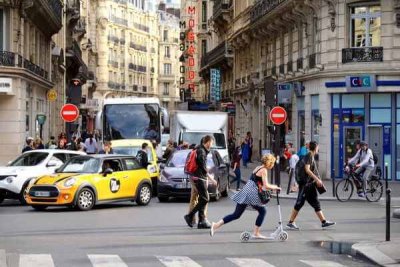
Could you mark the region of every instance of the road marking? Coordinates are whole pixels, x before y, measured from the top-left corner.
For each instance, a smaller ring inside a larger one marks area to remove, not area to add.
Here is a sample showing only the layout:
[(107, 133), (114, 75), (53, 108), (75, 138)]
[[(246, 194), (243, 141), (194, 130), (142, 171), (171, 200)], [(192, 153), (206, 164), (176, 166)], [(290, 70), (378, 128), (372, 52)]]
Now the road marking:
[(38, 266), (43, 267), (54, 267), (54, 265), (52, 257), (50, 254), (22, 254), (20, 255), (19, 266), (22, 267), (36, 267)]
[(88, 257), (94, 267), (128, 267), (118, 255), (96, 255), (92, 254), (94, 255), (88, 255)]
[(0, 250), (0, 267), (7, 267), (6, 256), (5, 250)]
[(255, 267), (274, 267), (274, 265), (268, 263), (263, 260), (259, 259), (243, 258), (226, 258), (230, 261), (236, 265), (242, 267), (248, 266)]
[(180, 256), (157, 256), (158, 260), (163, 264), (168, 267), (201, 267), (201, 265), (200, 265), (188, 257)]
[(299, 260), (303, 263), (310, 266), (315, 267), (343, 267), (345, 266), (338, 263), (331, 261), (315, 261)]

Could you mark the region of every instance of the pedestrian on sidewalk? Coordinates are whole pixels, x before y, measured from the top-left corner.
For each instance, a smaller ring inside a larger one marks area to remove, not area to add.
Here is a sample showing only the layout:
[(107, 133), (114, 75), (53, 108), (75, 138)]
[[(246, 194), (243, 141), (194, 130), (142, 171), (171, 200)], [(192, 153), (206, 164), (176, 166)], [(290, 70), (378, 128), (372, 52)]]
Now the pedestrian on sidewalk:
[(262, 203), (258, 194), (259, 187), (258, 189), (257, 183), (262, 183), (262, 190), (281, 190), (281, 188), (268, 182), (268, 170), (272, 169), (274, 165), (276, 160), (274, 156), (270, 154), (266, 154), (261, 158), (262, 165), (255, 168), (253, 172), (251, 177), (243, 189), (232, 197), (233, 201), (237, 203), (235, 210), (233, 213), (226, 216), (222, 219), (216, 223), (212, 223), (210, 231), (210, 235), (213, 236), (216, 230), (223, 226), (223, 225), (235, 220), (239, 219), (247, 207), (250, 206), (258, 211), (258, 216), (256, 220), (254, 229), (253, 233), (254, 237), (265, 238), (260, 232), (260, 228), (265, 218), (266, 212), (265, 204)]
[(114, 154), (112, 147), (112, 145), (111, 141), (104, 141), (103, 148), (99, 153), (100, 154), (106, 154), (106, 155), (110, 154)]
[(247, 131), (246, 138), (249, 148), (249, 151), (248, 162), (252, 163), (252, 159), (253, 145), (254, 140), (253, 139), (251, 132), (249, 131), (248, 133)]
[(296, 173), (295, 171), (296, 165), (298, 162), (300, 160), (298, 155), (296, 154), (295, 153), (293, 149), (292, 152), (293, 154), (292, 154), (289, 160), (289, 175), (290, 183), (289, 185), (290, 189), (290, 193), (299, 191), (298, 190), (298, 185), (296, 181)]
[(184, 218), (189, 227), (193, 227), (193, 222), (195, 214), (198, 212), (199, 216), (198, 229), (207, 229), (211, 227), (211, 225), (206, 217), (205, 210), (209, 201), (208, 184), (209, 179), (213, 184), (217, 185), (217, 183), (212, 176), (208, 173), (207, 166), (207, 157), (213, 144), (213, 139), (209, 134), (202, 138), (200, 147), (195, 150), (197, 155), (196, 160), (197, 169), (191, 177), (193, 180), (199, 196), (198, 203), (194, 207)]
[(85, 140), (84, 144), (86, 149), (86, 153), (89, 154), (96, 154), (98, 151), (97, 142), (93, 135), (94, 134), (89, 134), (89, 137)]
[(309, 146), (310, 141), (305, 141), (304, 143), (304, 140), (301, 144), (299, 151), (297, 152), (297, 156), (298, 155), (300, 160), (301, 160), (306, 156), (308, 152)]
[(232, 169), (235, 174), (236, 184), (236, 191), (238, 191), (240, 190), (241, 176), (240, 164), (241, 158), (241, 150), (239, 146), (238, 146), (233, 154), (233, 156), (231, 166)]
[(42, 139), (39, 137), (37, 137), (34, 142), (34, 147), (35, 151), (37, 149), (45, 149)]
[(25, 151), (30, 151), (34, 149), (34, 141), (33, 137), (27, 137), (26, 140), (26, 146), (23, 148), (22, 153), (27, 152)]
[(248, 139), (245, 139), (242, 144), (241, 146), (242, 150), (242, 159), (244, 168), (247, 168), (247, 165), (250, 159), (250, 147)]
[(315, 161), (315, 157), (318, 153), (319, 149), (317, 142), (311, 141), (309, 144), (309, 153), (304, 157), (306, 180), (308, 181), (304, 184), (299, 184), (299, 189), (298, 196), (293, 209), (291, 213), (290, 219), (286, 227), (287, 229), (292, 230), (299, 230), (299, 227), (295, 223), (295, 221), (301, 208), (302, 208), (306, 200), (314, 209), (317, 216), (322, 224), (322, 229), (327, 228), (336, 224), (335, 222), (331, 222), (326, 219), (321, 209), (320, 200), (319, 202), (318, 196), (317, 187), (323, 188), (323, 183), (320, 177)]

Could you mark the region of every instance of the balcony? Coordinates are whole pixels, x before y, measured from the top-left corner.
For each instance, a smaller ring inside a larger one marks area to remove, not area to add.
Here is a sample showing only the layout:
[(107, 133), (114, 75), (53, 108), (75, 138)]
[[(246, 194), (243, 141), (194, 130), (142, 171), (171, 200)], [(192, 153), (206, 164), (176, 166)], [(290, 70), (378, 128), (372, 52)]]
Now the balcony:
[(206, 55), (201, 58), (201, 68), (214, 66), (215, 65), (219, 65), (227, 61), (228, 58), (233, 58), (233, 51), (226, 41), (220, 44), (212, 50), (207, 53)]
[(119, 65), (117, 61), (109, 60), (108, 63), (109, 65), (115, 68), (118, 68)]
[(66, 48), (67, 67), (71, 73), (72, 76), (80, 76), (76, 78), (79, 78), (83, 80), (86, 81), (88, 77), (88, 71), (86, 63), (83, 61), (82, 56), (82, 52), (79, 45), (76, 41), (73, 41), (72, 45), (71, 46)]
[(383, 47), (363, 47), (359, 48), (346, 48), (342, 50), (342, 63), (359, 62), (382, 62), (383, 60)]
[(281, 4), (289, 0), (258, 0), (253, 6), (250, 11), (250, 23), (256, 22), (259, 19), (269, 13), (275, 9)]
[(134, 28), (135, 28), (139, 30), (144, 31), (148, 33), (149, 33), (149, 27), (138, 23), (133, 23)]
[(136, 44), (134, 42), (130, 42), (130, 48), (140, 51), (145, 52), (147, 52), (147, 47), (142, 45)]
[(230, 22), (232, 18), (230, 14), (231, 6), (232, 8), (232, 0), (214, 0), (213, 13), (213, 14), (212, 18), (215, 23), (220, 26), (226, 25), (226, 23), (230, 23)]
[(121, 18), (114, 15), (112, 15), (110, 19), (110, 21), (116, 24), (119, 24), (124, 26), (128, 26), (128, 23), (127, 19)]
[(115, 36), (111, 35), (108, 35), (108, 41), (111, 42), (115, 42), (113, 43), (118, 44), (119, 42), (119, 38)]
[(136, 71), (137, 69), (137, 65), (133, 64), (134, 63), (129, 63), (128, 67), (130, 71), (131, 70)]
[(62, 27), (62, 14), (63, 6), (60, 0), (37, 0), (33, 1), (22, 1), (22, 11), (48, 38), (55, 34), (59, 32)]
[(147, 69), (146, 66), (141, 66), (139, 64), (137, 69), (140, 73), (141, 72), (145, 73)]
[(0, 69), (2, 66), (7, 67), (13, 67), (17, 68), (24, 69), (46, 80), (49, 80), (49, 73), (37, 65), (19, 55), (12, 52), (4, 51), (0, 51)]

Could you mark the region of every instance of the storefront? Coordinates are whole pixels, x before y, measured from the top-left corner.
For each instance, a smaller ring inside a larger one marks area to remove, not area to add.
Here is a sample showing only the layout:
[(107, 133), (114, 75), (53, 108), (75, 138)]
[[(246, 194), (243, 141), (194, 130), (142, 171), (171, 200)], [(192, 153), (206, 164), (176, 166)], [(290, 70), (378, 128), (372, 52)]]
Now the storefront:
[[(400, 93), (396, 93), (396, 86), (400, 87), (400, 80), (375, 79), (375, 75), (362, 75), (358, 76), (346, 76), (346, 82), (326, 82), (325, 85), (328, 89), (331, 107), (331, 175), (337, 178), (343, 177), (343, 172), (344, 162), (350, 158), (356, 153), (355, 148), (355, 142), (359, 140), (366, 140), (370, 148), (375, 152), (379, 159), (378, 164), (382, 169), (387, 162), (389, 170), (389, 180), (400, 180)], [(336, 89), (345, 87), (346, 91)], [(329, 92), (329, 90), (336, 91), (342, 92)]]

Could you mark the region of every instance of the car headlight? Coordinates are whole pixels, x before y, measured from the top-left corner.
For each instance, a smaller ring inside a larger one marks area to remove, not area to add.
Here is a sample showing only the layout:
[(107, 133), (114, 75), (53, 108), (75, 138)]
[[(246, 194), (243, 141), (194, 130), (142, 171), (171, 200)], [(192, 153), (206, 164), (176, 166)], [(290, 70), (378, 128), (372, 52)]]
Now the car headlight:
[(7, 183), (11, 184), (12, 183), (13, 183), (15, 176), (7, 176), (9, 177), (5, 177), (7, 178), (5, 179)]
[(147, 169), (149, 173), (156, 173), (157, 172), (157, 168), (155, 166), (151, 165), (149, 165)]
[(159, 178), (160, 182), (164, 182), (164, 183), (168, 182), (168, 180), (165, 176), (161, 174)]
[(229, 156), (227, 155), (223, 157), (223, 159), (224, 163), (229, 164)]
[(68, 179), (64, 182), (64, 187), (69, 187), (73, 186), (76, 182), (76, 179), (73, 177)]

